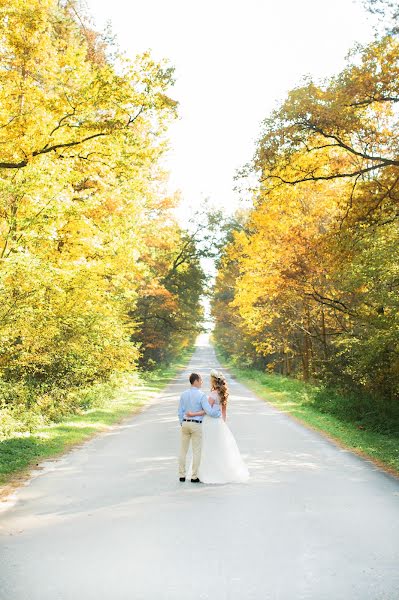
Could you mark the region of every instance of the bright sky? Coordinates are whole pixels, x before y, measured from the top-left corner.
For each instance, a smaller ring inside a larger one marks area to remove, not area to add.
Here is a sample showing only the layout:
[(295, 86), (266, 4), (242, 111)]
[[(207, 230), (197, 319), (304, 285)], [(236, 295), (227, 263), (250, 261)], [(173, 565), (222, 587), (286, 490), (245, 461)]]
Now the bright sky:
[(151, 48), (155, 58), (168, 57), (176, 69), (176, 83), (172, 90), (172, 96), (180, 102), (180, 119), (173, 124), (170, 133), (172, 150), (168, 158), (168, 165), (171, 171), (170, 188), (181, 190), (183, 200), (180, 216), (188, 215), (208, 197), (213, 205), (222, 207), (229, 212), (238, 205), (238, 193), (233, 191), (235, 171), (252, 157), (261, 122), (291, 88), (298, 84), (302, 75), (310, 74), (317, 78), (331, 75), (343, 68), (345, 55), (355, 41), (366, 42), (372, 40), (372, 23), (359, 2), (348, 0), (212, 0), (193, 1), (184, 0), (87, 0), (89, 10), (100, 30), (109, 19), (120, 46), (130, 57)]

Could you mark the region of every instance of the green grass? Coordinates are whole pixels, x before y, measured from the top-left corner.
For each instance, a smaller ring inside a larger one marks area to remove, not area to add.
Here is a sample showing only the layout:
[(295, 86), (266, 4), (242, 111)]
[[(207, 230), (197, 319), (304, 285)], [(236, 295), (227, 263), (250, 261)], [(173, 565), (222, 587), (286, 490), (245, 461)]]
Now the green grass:
[(59, 456), (75, 445), (85, 441), (138, 410), (170, 382), (179, 370), (185, 367), (193, 350), (192, 348), (186, 350), (168, 366), (164, 366), (152, 372), (141, 374), (137, 373), (127, 374), (120, 377), (117, 383), (112, 386), (108, 384), (96, 385), (96, 396), (95, 405), (88, 409), (50, 425), (39, 427), (30, 433), (14, 434), (0, 441), (0, 485), (4, 486), (0, 491), (7, 495), (10, 486), (16, 485), (28, 476), (30, 470), (36, 466), (39, 461)]
[(259, 397), (269, 402), (278, 409), (291, 415), (304, 424), (323, 433), (340, 445), (372, 460), (382, 468), (392, 474), (399, 476), (399, 439), (396, 432), (384, 433), (370, 429), (360, 422), (352, 422), (320, 410), (317, 406), (317, 399), (322, 395), (328, 394), (328, 390), (295, 379), (260, 371), (253, 368), (239, 368), (226, 358), (219, 350), (217, 354), (219, 359), (239, 381), (256, 393)]

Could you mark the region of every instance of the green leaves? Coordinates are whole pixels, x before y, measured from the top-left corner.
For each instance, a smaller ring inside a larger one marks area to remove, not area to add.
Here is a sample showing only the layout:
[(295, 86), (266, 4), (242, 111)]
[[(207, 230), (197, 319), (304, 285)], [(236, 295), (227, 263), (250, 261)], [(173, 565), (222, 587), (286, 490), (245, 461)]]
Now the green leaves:
[[(177, 102), (168, 95), (173, 81), (173, 69), (167, 62), (155, 62), (147, 51), (133, 62), (114, 51), (107, 39), (91, 29), (75, 5), (49, 0), (35, 0), (28, 4), (18, 0), (1, 2), (2, 69), (0, 75), (0, 376), (3, 382), (38, 392), (28, 402), (39, 402), (43, 385), (49, 398), (39, 409), (53, 416), (57, 411), (57, 397), (63, 414), (72, 395), (66, 391), (109, 379), (115, 372), (136, 369), (139, 357), (149, 347), (168, 347), (173, 352), (192, 341), (201, 313), (199, 298), (202, 291), (202, 272), (196, 260), (181, 263), (166, 284), (166, 279), (179, 246), (187, 240), (172, 214), (174, 203), (165, 193), (166, 176), (160, 160), (166, 147), (167, 127), (176, 114)], [(149, 335), (147, 305), (152, 293), (164, 322), (173, 324), (154, 329), (154, 336)], [(186, 319), (191, 326), (182, 332)]]

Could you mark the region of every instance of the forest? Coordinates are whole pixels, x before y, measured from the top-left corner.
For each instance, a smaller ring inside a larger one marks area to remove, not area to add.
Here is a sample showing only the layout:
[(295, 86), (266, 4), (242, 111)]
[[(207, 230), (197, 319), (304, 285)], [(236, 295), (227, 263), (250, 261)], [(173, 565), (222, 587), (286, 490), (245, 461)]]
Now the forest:
[[(148, 373), (172, 362), (191, 348), (204, 320), (204, 295), (211, 296), (214, 341), (220, 353), (235, 365), (320, 386), (332, 392), (313, 399), (317, 407), (383, 432), (394, 433), (399, 430), (399, 272), (398, 249), (399, 185), (399, 18), (394, 3), (385, 0), (364, 2), (367, 10), (382, 15), (384, 26), (370, 43), (350, 49), (344, 70), (319, 82), (307, 75), (262, 122), (254, 155), (236, 176), (248, 184), (253, 205), (228, 218), (219, 213), (193, 217), (193, 227), (183, 228), (175, 215), (180, 193), (167, 194), (168, 175), (162, 159), (169, 150), (168, 129), (179, 113), (178, 99), (173, 95), (174, 68), (167, 60), (156, 62), (148, 51), (131, 60), (120, 50), (111, 32), (97, 32), (78, 2), (1, 0), (2, 32), (0, 83), (0, 309), (0, 433), (3, 439), (55, 421), (88, 407), (87, 391), (129, 372)], [(217, 273), (212, 290), (202, 259), (216, 259)]]
[(307, 76), (263, 122), (253, 158), (242, 170), (238, 178), (253, 178), (253, 207), (239, 213), (231, 224), (219, 263), (212, 311), (216, 322), (215, 338), (220, 348), (235, 364), (295, 378), (327, 387), (332, 392), (315, 401), (320, 409), (367, 425), (379, 431), (399, 433), (399, 122), (399, 63), (398, 14), (394, 3), (371, 2), (368, 8), (390, 17), (390, 25), (368, 45), (358, 45), (348, 53), (344, 70), (320, 82)]
[(3, 435), (28, 430), (81, 409), (81, 390), (110, 379), (119, 373), (145, 369), (169, 362), (195, 339), (203, 316), (200, 298), (205, 283), (195, 236), (179, 225), (173, 211), (179, 199), (166, 193), (167, 174), (161, 160), (168, 147), (167, 128), (177, 114), (178, 104), (173, 97), (173, 68), (166, 62), (157, 64), (147, 52), (130, 61), (118, 48), (110, 34), (95, 31), (77, 3), (46, 0), (1, 2), (2, 26), (2, 68), (0, 72), (0, 307), (0, 429)]

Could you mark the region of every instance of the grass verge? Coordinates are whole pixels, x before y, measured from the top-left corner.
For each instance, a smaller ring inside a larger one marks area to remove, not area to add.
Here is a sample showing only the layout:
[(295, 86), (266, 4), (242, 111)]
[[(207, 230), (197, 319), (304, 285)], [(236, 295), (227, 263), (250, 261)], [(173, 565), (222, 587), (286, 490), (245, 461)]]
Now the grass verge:
[(113, 385), (105, 384), (96, 386), (96, 400), (91, 407), (58, 422), (41, 427), (30, 433), (12, 435), (0, 441), (0, 499), (5, 497), (29, 477), (31, 470), (37, 468), (40, 461), (57, 457), (76, 445), (86, 441), (110, 426), (119, 423), (125, 418), (138, 411), (162, 390), (187, 363), (193, 351), (193, 347), (186, 350), (168, 366), (164, 366), (152, 372), (143, 374), (134, 373), (121, 376)]
[(374, 462), (377, 466), (395, 476), (399, 477), (399, 440), (397, 434), (382, 433), (370, 430), (363, 426), (353, 422), (343, 420), (334, 415), (319, 410), (312, 404), (319, 390), (316, 386), (297, 380), (275, 374), (265, 373), (252, 368), (240, 368), (233, 364), (221, 351), (217, 350), (218, 359), (236, 378), (259, 396), (281, 411), (287, 413), (306, 426), (316, 430), (320, 432), (340, 446), (349, 450)]

